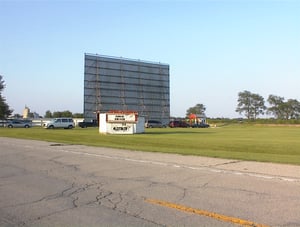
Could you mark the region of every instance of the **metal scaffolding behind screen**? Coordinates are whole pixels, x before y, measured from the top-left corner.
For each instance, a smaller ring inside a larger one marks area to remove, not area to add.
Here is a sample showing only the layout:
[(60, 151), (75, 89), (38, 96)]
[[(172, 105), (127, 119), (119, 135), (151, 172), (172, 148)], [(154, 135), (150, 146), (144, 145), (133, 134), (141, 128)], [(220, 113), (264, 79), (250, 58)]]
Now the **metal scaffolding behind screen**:
[(137, 111), (140, 115), (145, 116), (146, 120), (158, 120), (165, 124), (169, 122), (170, 112), (169, 65), (165, 64), (136, 60), (122, 58), (118, 58), (99, 55), (85, 54), (84, 87), (84, 114), (86, 120), (90, 120), (95, 119), (95, 111), (106, 112), (113, 110), (130, 110)]

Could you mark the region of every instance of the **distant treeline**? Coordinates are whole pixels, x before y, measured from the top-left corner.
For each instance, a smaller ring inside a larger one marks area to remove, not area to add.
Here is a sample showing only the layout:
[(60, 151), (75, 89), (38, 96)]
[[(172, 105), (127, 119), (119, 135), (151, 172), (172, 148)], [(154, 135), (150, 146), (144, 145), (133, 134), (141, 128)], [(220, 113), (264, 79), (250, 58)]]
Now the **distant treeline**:
[(281, 119), (270, 118), (262, 119), (258, 118), (254, 120), (255, 119), (247, 119), (237, 118), (233, 119), (227, 118), (208, 118), (207, 121), (210, 124), (283, 124), (287, 125), (292, 124), (300, 124), (300, 119), (287, 119), (289, 120)]
[(83, 113), (72, 113), (72, 112), (68, 110), (64, 111), (58, 111), (52, 112), (49, 110), (47, 110), (44, 116), (46, 118), (54, 118), (65, 117), (82, 118), (84, 117)]

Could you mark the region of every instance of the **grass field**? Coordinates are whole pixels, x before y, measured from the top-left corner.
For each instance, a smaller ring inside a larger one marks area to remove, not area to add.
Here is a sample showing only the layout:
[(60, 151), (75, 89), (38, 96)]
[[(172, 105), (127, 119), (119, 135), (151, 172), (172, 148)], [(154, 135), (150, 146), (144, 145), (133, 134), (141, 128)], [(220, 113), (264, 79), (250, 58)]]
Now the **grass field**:
[(267, 162), (295, 164), (300, 166), (300, 128), (291, 126), (280, 126), (231, 125), (222, 127), (202, 129), (203, 128), (176, 128), (146, 129), (145, 134), (125, 135), (100, 135), (97, 128), (92, 128), (84, 129), (78, 128), (70, 130), (59, 129), (53, 130), (49, 130), (41, 128), (17, 129), (0, 128), (0, 137), (10, 137), (28, 139), (49, 141), (57, 143), (78, 144), (93, 146), (110, 147), (125, 149), (156, 152), (174, 153), (178, 154), (203, 156)]

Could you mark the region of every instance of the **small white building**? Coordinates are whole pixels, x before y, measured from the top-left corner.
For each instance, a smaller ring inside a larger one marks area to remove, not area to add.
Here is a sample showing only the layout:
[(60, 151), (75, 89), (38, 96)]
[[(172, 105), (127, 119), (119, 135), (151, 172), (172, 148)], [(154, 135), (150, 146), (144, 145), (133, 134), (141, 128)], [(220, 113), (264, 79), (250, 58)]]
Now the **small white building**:
[(134, 111), (110, 111), (107, 113), (101, 113), (99, 117), (99, 132), (103, 134), (129, 134), (144, 133), (144, 129), (145, 119), (144, 117), (138, 116), (138, 113)]

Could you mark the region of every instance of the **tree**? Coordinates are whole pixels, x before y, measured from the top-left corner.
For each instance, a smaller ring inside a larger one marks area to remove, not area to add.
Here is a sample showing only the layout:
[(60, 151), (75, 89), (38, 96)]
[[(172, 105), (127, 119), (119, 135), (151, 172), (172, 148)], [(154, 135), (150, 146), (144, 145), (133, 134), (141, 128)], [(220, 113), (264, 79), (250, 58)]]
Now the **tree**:
[(264, 109), (265, 111), (266, 107), (264, 103), (264, 98), (258, 94), (254, 94), (249, 91), (248, 91), (244, 90), (246, 91), (240, 92), (238, 94), (238, 105), (235, 111), (241, 114), (244, 113), (248, 120), (249, 119), (256, 119), (259, 114), (264, 114)]
[(73, 118), (84, 118), (84, 114), (82, 113), (74, 113), (73, 116)]
[(52, 118), (52, 112), (49, 110), (47, 110), (44, 116), (46, 118)]
[(286, 119), (284, 120), (293, 119), (298, 119), (300, 116), (300, 103), (298, 100), (294, 99), (290, 99), (286, 101), (285, 102), (283, 97), (276, 96), (274, 95), (270, 95), (268, 99), (269, 104), (272, 105), (268, 108), (268, 112), (272, 114), (278, 119)]
[(193, 107), (190, 107), (186, 112), (186, 114), (187, 116), (191, 114), (197, 114), (202, 115), (200, 114), (205, 114), (206, 107), (202, 104), (197, 104)]
[(5, 83), (3, 79), (2, 75), (0, 75), (0, 93), (2, 93), (2, 91), (3, 91), (5, 87)]
[(2, 76), (0, 74), (0, 119), (3, 119), (8, 117), (12, 114), (13, 110), (10, 109), (8, 103), (7, 105), (6, 100), (3, 96), (2, 98), (2, 91), (3, 91), (5, 87), (5, 83)]
[(300, 114), (300, 102), (295, 99), (290, 99), (286, 102), (285, 102), (283, 106), (284, 106), (283, 110), (284, 114), (286, 120), (291, 119), (298, 119)]
[(52, 117), (56, 118), (63, 117), (72, 117), (72, 112), (71, 112), (67, 110), (65, 111), (61, 111), (63, 112), (58, 111), (54, 112), (53, 113)]
[(22, 115), (21, 115), (17, 113), (16, 112), (13, 116), (13, 118), (18, 119), (22, 118)]
[(284, 117), (284, 112), (283, 114), (284, 108), (284, 98), (282, 97), (277, 96), (273, 95), (269, 95), (268, 100), (267, 100), (271, 106), (268, 108), (267, 112), (274, 115), (275, 117), (279, 119), (283, 119)]

